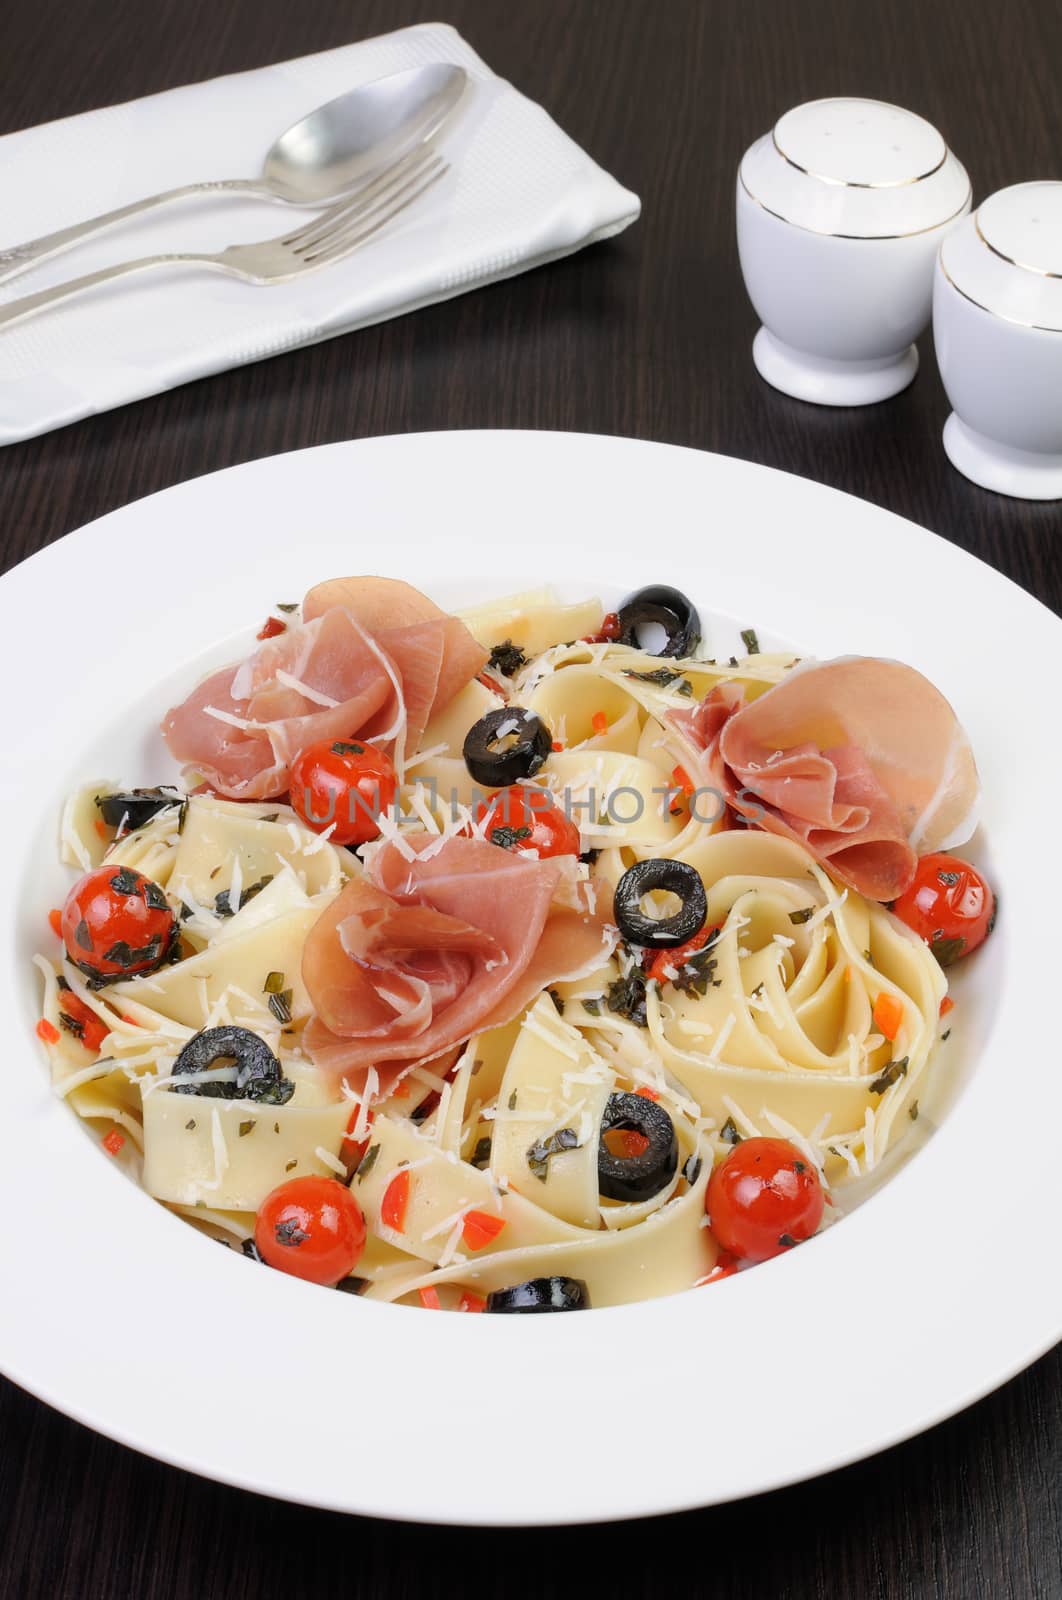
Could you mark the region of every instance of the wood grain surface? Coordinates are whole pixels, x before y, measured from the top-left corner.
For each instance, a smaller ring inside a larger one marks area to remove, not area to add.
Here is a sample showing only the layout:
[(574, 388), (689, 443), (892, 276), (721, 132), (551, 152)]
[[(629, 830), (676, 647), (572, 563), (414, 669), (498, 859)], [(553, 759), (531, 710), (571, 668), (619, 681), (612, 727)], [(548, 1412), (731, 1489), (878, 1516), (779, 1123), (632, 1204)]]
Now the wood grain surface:
[[(644, 201), (642, 221), (614, 242), (410, 317), (229, 373), (0, 451), (0, 560), (5, 568), (87, 520), (177, 481), (252, 458), (337, 439), (440, 428), (523, 427), (627, 434), (727, 452), (816, 479), (889, 507), (974, 552), (1057, 611), (1062, 609), (1062, 507), (1002, 500), (972, 487), (948, 466), (939, 439), (947, 408), (927, 337), (916, 384), (892, 402), (863, 410), (823, 410), (781, 397), (757, 379), (749, 354), (756, 323), (741, 286), (733, 234), (733, 173), (742, 150), (788, 106), (815, 96), (858, 92), (908, 105), (934, 120), (971, 171), (977, 198), (1009, 182), (1062, 175), (1062, 4), (1053, 0), (591, 0), (286, 0), (6, 0), (0, 8), (0, 133), (206, 77), (314, 52), (440, 14)], [(1062, 1355), (1057, 1351), (994, 1395), (921, 1438), (820, 1481), (726, 1508), (615, 1528), (477, 1534), (391, 1525), (274, 1504), (159, 1465), (86, 1431), (5, 1383), (0, 1388), (0, 1598), (243, 1600), (347, 1594), (382, 1600), (441, 1595), (657, 1594), (1055, 1600), (1062, 1594)], [(592, 1471), (649, 1470), (656, 1450), (722, 1450), (743, 1415), (705, 1350), (705, 1377), (720, 1387), (717, 1436), (690, 1442), (668, 1404), (632, 1419), (602, 1403), (582, 1442)], [(889, 1294), (873, 1307), (831, 1307), (828, 1325), (849, 1314), (871, 1369), (889, 1356)], [(912, 573), (911, 602), (942, 629), (962, 596), (923, 596)], [(205, 1329), (153, 1328), (155, 1342), (210, 1342)], [(1006, 1262), (985, 1262), (1006, 1293)], [(90, 1308), (71, 1306), (71, 1337)], [(854, 607), (864, 574), (853, 552)], [(5, 1294), (1, 1315), (18, 1316), (17, 1299)]]

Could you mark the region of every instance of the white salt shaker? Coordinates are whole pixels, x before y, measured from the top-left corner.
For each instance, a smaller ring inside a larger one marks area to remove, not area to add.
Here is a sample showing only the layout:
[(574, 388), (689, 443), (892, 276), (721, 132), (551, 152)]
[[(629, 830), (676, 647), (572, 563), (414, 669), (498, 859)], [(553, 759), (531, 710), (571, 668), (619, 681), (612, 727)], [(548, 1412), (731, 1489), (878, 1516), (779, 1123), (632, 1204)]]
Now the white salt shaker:
[(994, 193), (946, 239), (935, 276), (933, 314), (936, 351), (944, 386), (953, 410), (944, 428), (944, 447), (955, 468), (979, 485), (1012, 496), (1034, 499), (1062, 499), (1062, 182), (1029, 182)]
[(929, 323), (935, 260), (941, 241), (970, 208), (971, 190), (967, 173), (933, 125), (908, 110), (875, 100), (834, 97), (794, 107), (746, 151), (739, 168), (737, 187), (737, 236), (742, 269), (749, 296), (763, 323), (752, 346), (755, 364), (765, 380), (788, 395), (822, 404), (849, 406), (881, 401), (906, 388), (919, 368), (913, 341)]

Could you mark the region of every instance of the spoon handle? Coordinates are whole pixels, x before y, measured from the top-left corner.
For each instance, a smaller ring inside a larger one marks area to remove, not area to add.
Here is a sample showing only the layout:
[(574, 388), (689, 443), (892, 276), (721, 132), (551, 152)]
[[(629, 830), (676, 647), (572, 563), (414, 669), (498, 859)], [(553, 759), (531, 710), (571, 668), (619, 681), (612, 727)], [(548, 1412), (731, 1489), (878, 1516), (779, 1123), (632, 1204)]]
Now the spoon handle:
[(84, 239), (117, 223), (171, 201), (194, 195), (216, 193), (269, 194), (263, 185), (255, 180), (220, 180), (191, 183), (150, 196), (79, 223), (5, 250), (0, 249), (0, 284), (35, 265), (58, 254)]

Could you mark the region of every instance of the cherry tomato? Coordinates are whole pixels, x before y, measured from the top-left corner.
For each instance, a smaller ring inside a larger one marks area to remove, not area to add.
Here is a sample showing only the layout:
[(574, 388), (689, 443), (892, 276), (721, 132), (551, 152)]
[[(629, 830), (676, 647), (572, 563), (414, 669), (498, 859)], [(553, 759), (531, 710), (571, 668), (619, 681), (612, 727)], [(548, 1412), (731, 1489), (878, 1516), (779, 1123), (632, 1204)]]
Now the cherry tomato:
[(366, 1230), (363, 1214), (351, 1191), (334, 1177), (306, 1176), (282, 1183), (267, 1196), (258, 1209), (254, 1240), (265, 1264), (309, 1282), (333, 1286), (352, 1271), (364, 1250)]
[(942, 966), (946, 966), (978, 947), (992, 930), (996, 912), (995, 897), (989, 885), (968, 862), (947, 853), (935, 853), (920, 857), (913, 883), (895, 902), (892, 908), (896, 915), (926, 941)]
[(571, 854), (578, 855), (580, 851), (579, 831), (575, 823), (557, 806), (548, 790), (531, 786), (514, 785), (494, 793), (477, 809), (476, 822), (486, 822), (485, 834), (489, 842), (513, 850), (533, 850), (542, 858)]
[(670, 972), (676, 972), (719, 931), (720, 923), (703, 927), (685, 943), (677, 947), (647, 952), (646, 976), (662, 984), (668, 981)]
[(397, 788), (397, 774), (389, 757), (382, 751), (364, 742), (322, 740), (301, 751), (291, 769), (290, 797), (293, 808), (310, 829), (320, 834), (331, 828), (330, 838), (339, 845), (363, 844), (379, 836), (378, 815), (392, 806)]
[(739, 1258), (755, 1262), (764, 1261), (805, 1240), (815, 1233), (823, 1214), (824, 1194), (817, 1170), (793, 1143), (785, 1139), (757, 1137), (741, 1141), (713, 1173), (707, 1187), (706, 1206), (713, 1234), (723, 1250)]
[(103, 866), (82, 877), (71, 890), (62, 910), (62, 933), (69, 959), (95, 982), (129, 977), (154, 970), (169, 957), (177, 935), (177, 922), (160, 886), (129, 867)]

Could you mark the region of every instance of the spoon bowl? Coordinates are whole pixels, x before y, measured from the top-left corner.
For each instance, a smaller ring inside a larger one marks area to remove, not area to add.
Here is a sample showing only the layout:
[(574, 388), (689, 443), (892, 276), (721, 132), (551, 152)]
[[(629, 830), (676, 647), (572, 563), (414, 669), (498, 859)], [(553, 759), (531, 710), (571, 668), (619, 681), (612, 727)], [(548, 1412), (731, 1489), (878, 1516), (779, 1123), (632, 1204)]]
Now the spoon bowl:
[(465, 69), (449, 63), (431, 63), (361, 85), (322, 105), (287, 129), (274, 143), (264, 161), (261, 186), (278, 198), (296, 204), (324, 202), (337, 198), (379, 168), (432, 138), (451, 114), (463, 94), (468, 80)]

